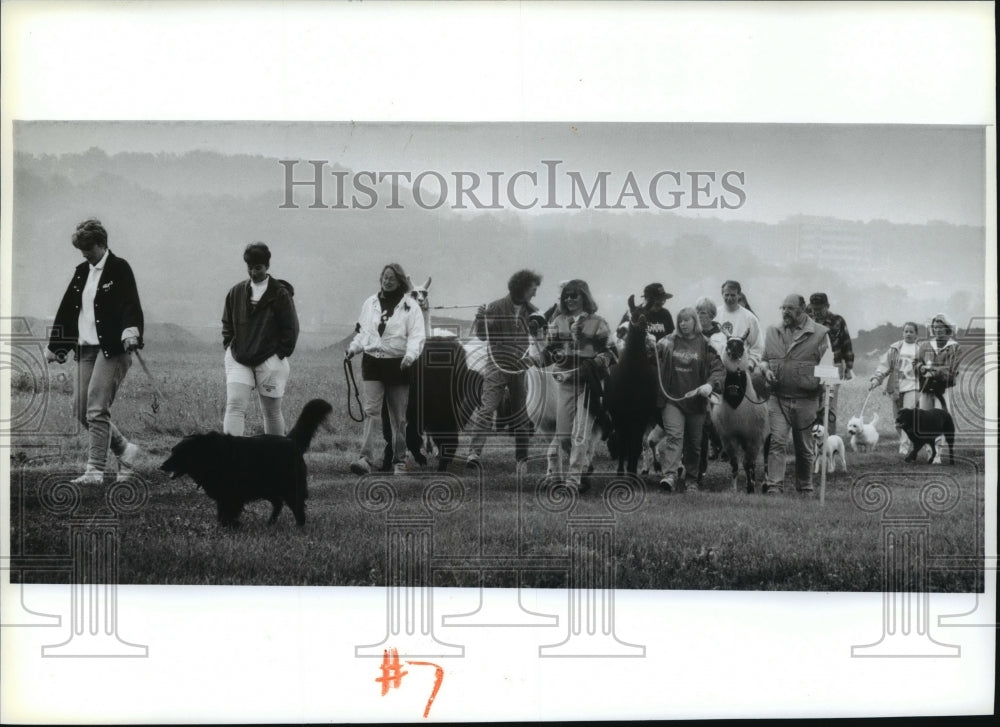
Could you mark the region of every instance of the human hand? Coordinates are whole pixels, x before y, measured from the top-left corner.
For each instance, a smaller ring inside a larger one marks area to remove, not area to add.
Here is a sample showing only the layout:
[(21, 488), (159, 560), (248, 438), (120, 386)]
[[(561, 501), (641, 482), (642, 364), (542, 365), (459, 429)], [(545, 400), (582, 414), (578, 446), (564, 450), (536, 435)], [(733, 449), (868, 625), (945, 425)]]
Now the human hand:
[(123, 340), (123, 344), (126, 352), (130, 353), (135, 350), (139, 348), (138, 338), (134, 337), (129, 337)]
[(410, 368), (413, 362), (411, 359), (404, 357), (400, 363), (400, 370), (405, 372)]
[(711, 385), (706, 383), (700, 386), (695, 390), (697, 394), (703, 397), (707, 398), (711, 395), (712, 391)]
[(853, 370), (849, 368), (846, 368), (843, 373), (842, 380), (852, 380), (854, 377)]
[(869, 383), (868, 390), (870, 391), (878, 387), (879, 383), (877, 379), (873, 378), (871, 378)]
[(51, 363), (52, 362), (65, 363), (66, 357), (64, 353), (57, 353), (51, 350), (47, 349), (45, 356), (47, 362)]
[(345, 352), (345, 358), (346, 360), (350, 360), (354, 357), (355, 353), (351, 349), (347, 349)]

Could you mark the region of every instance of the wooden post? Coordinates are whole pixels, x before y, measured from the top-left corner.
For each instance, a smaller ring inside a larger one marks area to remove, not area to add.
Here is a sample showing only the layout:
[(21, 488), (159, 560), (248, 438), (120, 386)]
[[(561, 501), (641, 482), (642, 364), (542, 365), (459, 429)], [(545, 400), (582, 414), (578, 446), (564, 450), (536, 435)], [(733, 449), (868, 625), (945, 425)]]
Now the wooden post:
[[(831, 392), (831, 386), (839, 384), (840, 378), (840, 372), (838, 366), (827, 366), (817, 365), (814, 369), (814, 375), (819, 378), (824, 387), (824, 391), (823, 408), (824, 412), (823, 421), (824, 431), (828, 433), (829, 404)], [(821, 506), (825, 504), (826, 468), (825, 463), (821, 462), (820, 501)]]
[[(820, 506), (825, 505), (825, 495), (827, 468), (824, 453), (820, 451), (819, 456), (821, 457), (820, 468), (821, 479), (820, 484)], [(831, 385), (824, 382), (824, 411), (823, 422), (824, 432), (828, 432), (829, 414), (829, 403), (831, 395)]]

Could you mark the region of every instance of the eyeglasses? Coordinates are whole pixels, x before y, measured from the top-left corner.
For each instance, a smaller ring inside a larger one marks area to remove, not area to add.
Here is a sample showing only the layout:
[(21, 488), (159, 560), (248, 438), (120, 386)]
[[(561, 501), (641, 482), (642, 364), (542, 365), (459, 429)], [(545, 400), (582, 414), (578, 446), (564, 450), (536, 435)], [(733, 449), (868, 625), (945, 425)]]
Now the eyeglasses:
[(562, 300), (579, 298), (581, 294), (575, 291), (571, 291), (562, 294)]

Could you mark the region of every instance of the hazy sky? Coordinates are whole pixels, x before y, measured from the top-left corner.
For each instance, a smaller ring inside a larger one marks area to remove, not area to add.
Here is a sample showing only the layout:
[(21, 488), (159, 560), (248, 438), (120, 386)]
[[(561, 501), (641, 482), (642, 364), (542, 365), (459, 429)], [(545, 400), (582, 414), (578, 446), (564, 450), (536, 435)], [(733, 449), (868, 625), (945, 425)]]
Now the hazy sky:
[(920, 224), (932, 220), (980, 226), (984, 224), (985, 137), (982, 127), (836, 125), (539, 123), (443, 124), (204, 122), (21, 122), (16, 125), (14, 141), (16, 151), (53, 154), (84, 151), (94, 145), (111, 154), (124, 151), (181, 153), (196, 149), (302, 159), (323, 159), (356, 170), (419, 172), (432, 169), (448, 176), (452, 171), (503, 171), (508, 175), (523, 169), (544, 174), (543, 160), (562, 160), (561, 171), (576, 170), (589, 180), (599, 169), (613, 172), (608, 188), (618, 191), (629, 170), (643, 183), (660, 170), (744, 172), (747, 201), (739, 210), (679, 211), (683, 214), (707, 214), (772, 223), (794, 214), (825, 215), (854, 220), (886, 219), (895, 222)]

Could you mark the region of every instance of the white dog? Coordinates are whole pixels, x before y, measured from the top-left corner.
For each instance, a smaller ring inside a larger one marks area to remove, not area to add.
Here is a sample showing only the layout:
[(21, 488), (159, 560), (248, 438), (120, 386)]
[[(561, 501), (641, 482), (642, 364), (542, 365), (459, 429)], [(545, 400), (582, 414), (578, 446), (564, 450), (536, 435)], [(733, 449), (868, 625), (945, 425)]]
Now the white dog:
[(842, 438), (838, 435), (827, 435), (823, 425), (818, 424), (813, 426), (812, 433), (816, 448), (816, 455), (814, 469), (814, 473), (819, 473), (821, 465), (825, 460), (828, 473), (833, 473), (835, 469), (835, 459), (838, 454), (844, 471), (847, 471), (846, 465), (845, 446)]
[(874, 451), (879, 439), (879, 435), (876, 429), (876, 425), (878, 420), (877, 412), (870, 423), (865, 424), (860, 416), (853, 417), (849, 420), (847, 430), (851, 436), (850, 443), (853, 452), (858, 452), (860, 448), (866, 451)]

